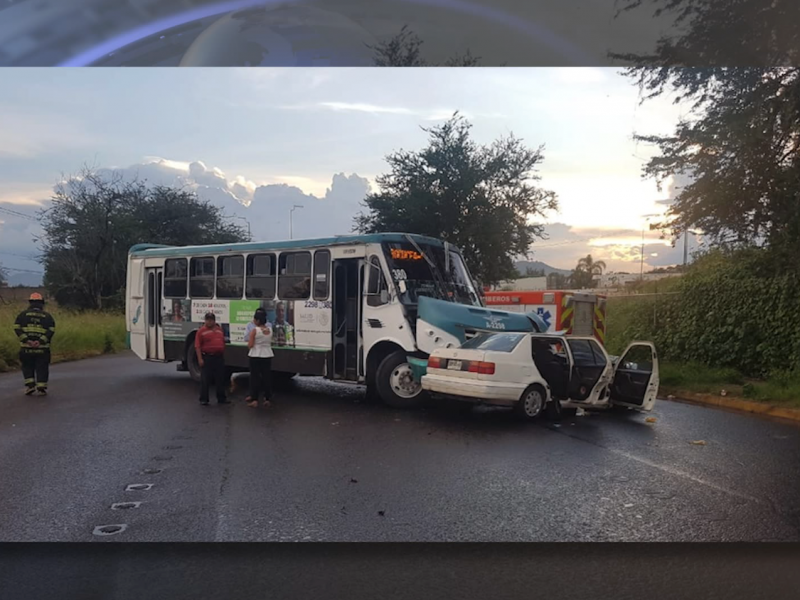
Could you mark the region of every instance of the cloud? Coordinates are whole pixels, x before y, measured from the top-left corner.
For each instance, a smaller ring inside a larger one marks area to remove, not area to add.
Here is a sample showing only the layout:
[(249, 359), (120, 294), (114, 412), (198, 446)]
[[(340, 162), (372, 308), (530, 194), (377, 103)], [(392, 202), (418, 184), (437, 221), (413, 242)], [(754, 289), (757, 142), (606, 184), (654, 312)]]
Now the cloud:
[[(532, 257), (554, 267), (566, 269), (573, 269), (579, 259), (590, 253), (594, 259), (606, 262), (608, 271), (639, 271), (642, 252), (642, 232), (632, 229), (617, 229), (574, 227), (563, 223), (553, 223), (547, 225), (545, 230), (550, 239), (535, 242), (531, 247)], [(648, 270), (657, 267), (682, 263), (682, 245), (673, 246), (669, 240), (661, 240), (659, 232), (645, 231), (644, 269)]]
[(90, 148), (97, 145), (100, 140), (87, 129), (81, 122), (62, 114), (39, 112), (33, 112), (10, 106), (0, 105), (0, 157), (27, 159), (58, 151), (65, 150)]

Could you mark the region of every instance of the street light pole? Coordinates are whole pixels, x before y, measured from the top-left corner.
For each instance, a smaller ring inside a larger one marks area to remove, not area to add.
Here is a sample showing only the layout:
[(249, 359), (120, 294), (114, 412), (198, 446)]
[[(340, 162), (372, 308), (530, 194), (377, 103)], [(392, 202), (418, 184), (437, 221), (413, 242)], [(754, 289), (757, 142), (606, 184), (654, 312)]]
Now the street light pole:
[(303, 208), (303, 206), (301, 205), (293, 205), (293, 206), (290, 210), (290, 239), (293, 239), (293, 212), (298, 208)]

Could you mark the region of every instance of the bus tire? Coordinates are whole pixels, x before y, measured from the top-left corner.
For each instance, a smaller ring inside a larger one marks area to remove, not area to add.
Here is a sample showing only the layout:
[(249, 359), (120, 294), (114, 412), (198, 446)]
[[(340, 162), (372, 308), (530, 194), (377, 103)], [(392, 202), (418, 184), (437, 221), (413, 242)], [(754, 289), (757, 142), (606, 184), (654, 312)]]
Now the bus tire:
[(194, 344), (194, 343), (187, 345), (186, 354), (186, 362), (187, 370), (194, 381), (200, 383), (202, 378), (202, 371), (198, 361)]
[(420, 382), (414, 382), (410, 366), (407, 359), (407, 352), (403, 350), (397, 350), (386, 356), (379, 364), (376, 373), (375, 387), (383, 403), (389, 407), (401, 409), (415, 408), (423, 404), (425, 396)]

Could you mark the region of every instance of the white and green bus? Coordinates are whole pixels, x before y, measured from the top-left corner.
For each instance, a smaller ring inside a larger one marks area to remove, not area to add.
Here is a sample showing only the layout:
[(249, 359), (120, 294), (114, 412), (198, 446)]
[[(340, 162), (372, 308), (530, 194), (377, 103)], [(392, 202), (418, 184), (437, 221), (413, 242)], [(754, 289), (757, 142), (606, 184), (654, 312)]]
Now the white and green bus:
[(248, 369), (245, 330), (257, 308), (264, 307), (273, 326), (273, 370), (277, 376), (320, 376), (337, 381), (366, 384), (384, 403), (396, 407), (409, 407), (420, 403), (422, 394), (420, 382), (430, 352), (439, 347), (455, 347), (480, 331), (543, 331), (547, 329), (537, 316), (486, 309), (458, 248), (440, 240), (411, 234), (386, 233), (300, 240), (178, 247), (144, 244), (131, 247), (128, 260), (126, 310), (130, 347), (142, 360), (178, 363), (178, 369), (199, 380), (200, 372), (193, 347), (194, 337), (206, 313), (214, 312), (227, 337), (226, 364), (232, 371)]

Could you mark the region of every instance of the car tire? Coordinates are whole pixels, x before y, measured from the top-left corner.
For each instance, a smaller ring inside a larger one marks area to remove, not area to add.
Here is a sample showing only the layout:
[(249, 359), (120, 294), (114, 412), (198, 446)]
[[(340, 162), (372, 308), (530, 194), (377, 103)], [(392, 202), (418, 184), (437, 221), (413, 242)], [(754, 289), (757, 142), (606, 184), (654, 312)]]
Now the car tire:
[(523, 393), (520, 398), (514, 406), (515, 413), (521, 418), (525, 420), (532, 420), (537, 418), (545, 410), (546, 398), (546, 393), (543, 387), (539, 385), (530, 385)]
[(398, 350), (385, 357), (379, 364), (375, 377), (375, 387), (383, 403), (391, 408), (407, 409), (419, 407), (424, 403), (426, 395), (418, 381), (410, 385), (408, 378), (413, 376), (407, 357), (407, 352)]

